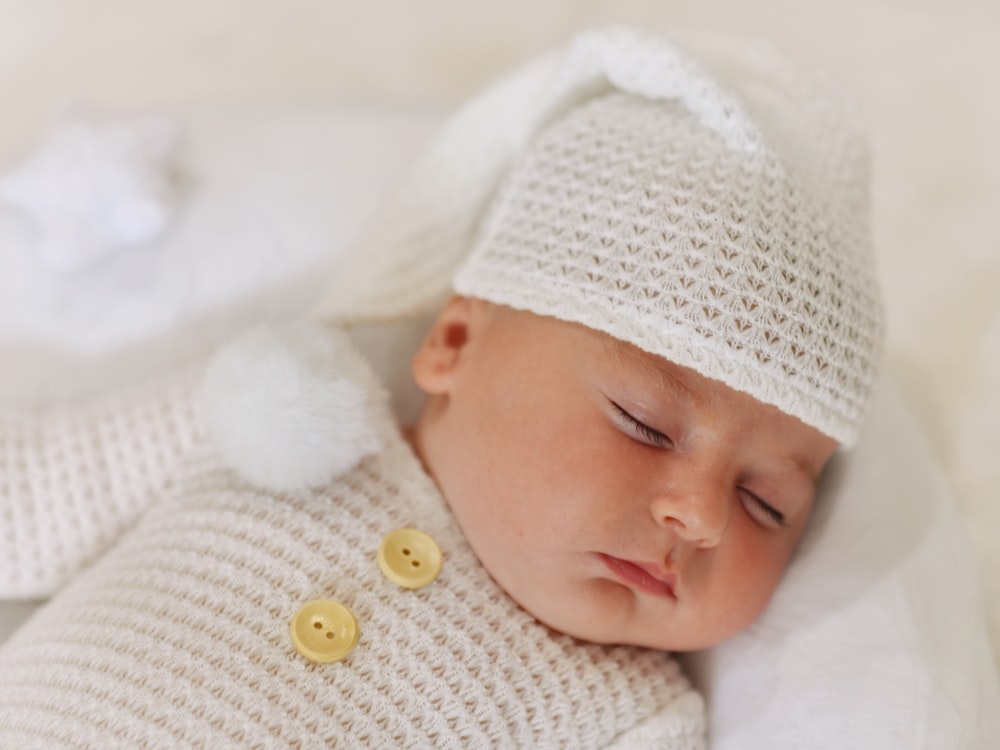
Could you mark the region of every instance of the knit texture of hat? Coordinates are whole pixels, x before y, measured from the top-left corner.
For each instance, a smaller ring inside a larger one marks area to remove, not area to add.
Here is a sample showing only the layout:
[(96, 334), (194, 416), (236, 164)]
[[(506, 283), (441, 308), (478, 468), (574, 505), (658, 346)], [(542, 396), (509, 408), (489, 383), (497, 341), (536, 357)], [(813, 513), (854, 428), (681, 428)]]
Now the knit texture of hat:
[(798, 418), (845, 444), (854, 441), (875, 371), (878, 329), (876, 295), (864, 258), (867, 253), (856, 195), (838, 196), (836, 181), (860, 195), (866, 174), (848, 174), (857, 164), (831, 160), (811, 175), (764, 149), (736, 149), (680, 102), (652, 100), (615, 91), (584, 103), (544, 131), (509, 176), (484, 224), (481, 239), (454, 281), (459, 293), (582, 324), (729, 385)]
[(405, 316), (439, 303), (451, 275), (456, 292), (582, 324), (720, 381), (784, 411), (850, 447), (856, 440), (877, 371), (883, 324), (869, 237), (869, 163), (866, 137), (846, 99), (832, 82), (758, 44), (723, 36), (690, 36), (670, 41), (631, 29), (613, 28), (583, 34), (564, 50), (537, 61), (494, 85), (450, 120), (376, 223), (381, 229), (362, 239), (362, 262), (320, 312), (340, 319)]

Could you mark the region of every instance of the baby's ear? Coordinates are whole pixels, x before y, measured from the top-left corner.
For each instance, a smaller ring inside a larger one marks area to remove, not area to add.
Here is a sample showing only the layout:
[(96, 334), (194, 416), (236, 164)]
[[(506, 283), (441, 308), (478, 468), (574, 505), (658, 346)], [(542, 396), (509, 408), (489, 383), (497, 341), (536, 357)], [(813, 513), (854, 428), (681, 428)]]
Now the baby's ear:
[(477, 320), (482, 317), (482, 308), (486, 303), (465, 297), (453, 296), (443, 307), (413, 359), (411, 369), (416, 383), (427, 395), (440, 395), (449, 392), (466, 346), (477, 327)]

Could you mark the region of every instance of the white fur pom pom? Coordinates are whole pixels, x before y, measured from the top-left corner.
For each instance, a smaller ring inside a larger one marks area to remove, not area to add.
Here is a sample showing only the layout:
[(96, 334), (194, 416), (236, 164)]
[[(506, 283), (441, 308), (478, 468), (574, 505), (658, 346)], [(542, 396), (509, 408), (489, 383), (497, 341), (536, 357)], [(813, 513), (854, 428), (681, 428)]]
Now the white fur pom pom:
[(201, 392), (202, 406), (207, 429), (224, 464), (255, 484), (274, 490), (287, 491), (324, 484), (382, 447), (369, 417), (366, 390), (362, 383), (368, 369), (348, 341), (346, 333), (318, 325), (302, 325), (276, 333), (263, 327), (246, 334), (219, 352), (208, 367)]

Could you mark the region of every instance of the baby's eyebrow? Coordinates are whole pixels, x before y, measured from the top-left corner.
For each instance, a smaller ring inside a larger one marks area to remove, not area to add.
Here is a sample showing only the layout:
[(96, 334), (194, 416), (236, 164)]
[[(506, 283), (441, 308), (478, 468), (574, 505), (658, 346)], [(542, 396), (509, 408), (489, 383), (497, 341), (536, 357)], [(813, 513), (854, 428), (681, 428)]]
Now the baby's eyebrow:
[(823, 467), (817, 468), (804, 455), (796, 454), (789, 457), (787, 460), (794, 470), (806, 479), (809, 483), (815, 492), (823, 471)]
[(829, 459), (818, 466), (803, 455), (796, 455), (792, 457), (792, 461), (799, 470), (807, 477), (808, 477), (814, 491), (819, 489), (819, 484), (830, 463)]
[(678, 392), (688, 401), (695, 402), (699, 401), (698, 394), (672, 370), (676, 369), (667, 361), (642, 351), (617, 339), (611, 339), (609, 346), (610, 353), (618, 358), (626, 365), (636, 370), (640, 370), (657, 376), (666, 390)]

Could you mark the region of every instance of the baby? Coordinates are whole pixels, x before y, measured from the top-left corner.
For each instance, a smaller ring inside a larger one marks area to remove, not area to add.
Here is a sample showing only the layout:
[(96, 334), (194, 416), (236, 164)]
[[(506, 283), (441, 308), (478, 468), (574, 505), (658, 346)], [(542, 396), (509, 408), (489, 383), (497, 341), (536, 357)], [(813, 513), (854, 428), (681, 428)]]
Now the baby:
[[(867, 178), (863, 145), (825, 88), (768, 57), (702, 43), (702, 57), (642, 33), (615, 29), (582, 36), (568, 51), (501, 83), (452, 122), (446, 138), (467, 134), (482, 113), (502, 114), (514, 163), (483, 169), (464, 163), (459, 170), (478, 190), (460, 190), (442, 214), (476, 228), (470, 251), (463, 231), (415, 234), (409, 250), (362, 258), (390, 283), (350, 281), (368, 301), (381, 296), (389, 315), (426, 305), (440, 290), (415, 291), (414, 281), (456, 264), (453, 287), (412, 362), (413, 377), (428, 399), (414, 426), (400, 430), (372, 373), (344, 336), (328, 328), (251, 335), (214, 361), (208, 376), (205, 416), (215, 443), (196, 446), (130, 534), (62, 591), (0, 651), (0, 745), (98, 747), (704, 747), (703, 705), (666, 651), (707, 648), (748, 626), (766, 606), (810, 516), (817, 479), (830, 456), (856, 439), (874, 377), (882, 322), (867, 244)], [(351, 318), (358, 298), (342, 290), (324, 310), (335, 321)], [(495, 156), (490, 139), (462, 141)], [(248, 427), (257, 412), (268, 413), (267, 429)]]
[(830, 436), (752, 397), (586, 327), (459, 297), (447, 305), (415, 361), (417, 383), (433, 396), (412, 436), (416, 451), (436, 481), (470, 544), (498, 584), (525, 609), (554, 629), (597, 643), (625, 643), (670, 650), (691, 650), (713, 645), (751, 624), (768, 601), (809, 516), (818, 474), (838, 443)]

